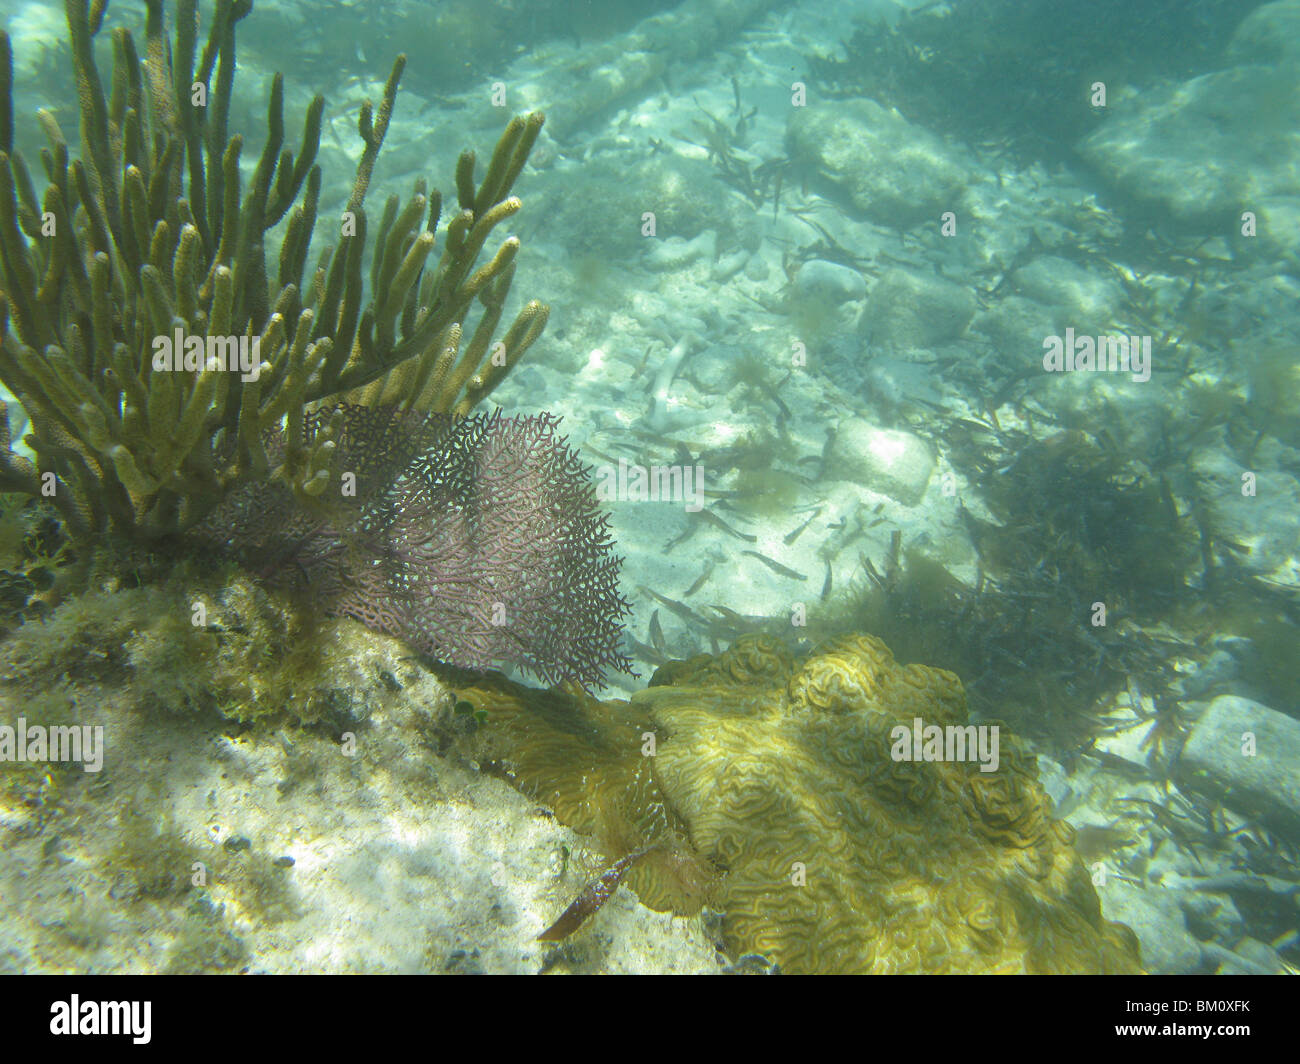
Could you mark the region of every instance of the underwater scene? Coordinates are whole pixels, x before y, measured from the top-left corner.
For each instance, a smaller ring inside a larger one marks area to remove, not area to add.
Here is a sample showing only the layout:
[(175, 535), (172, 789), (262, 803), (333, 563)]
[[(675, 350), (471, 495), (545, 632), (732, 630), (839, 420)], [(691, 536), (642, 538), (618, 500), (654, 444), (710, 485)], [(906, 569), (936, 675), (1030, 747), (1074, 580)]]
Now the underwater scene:
[(1298, 974), (1300, 946), (1300, 0), (19, 0), (0, 6), (0, 973), (897, 974)]

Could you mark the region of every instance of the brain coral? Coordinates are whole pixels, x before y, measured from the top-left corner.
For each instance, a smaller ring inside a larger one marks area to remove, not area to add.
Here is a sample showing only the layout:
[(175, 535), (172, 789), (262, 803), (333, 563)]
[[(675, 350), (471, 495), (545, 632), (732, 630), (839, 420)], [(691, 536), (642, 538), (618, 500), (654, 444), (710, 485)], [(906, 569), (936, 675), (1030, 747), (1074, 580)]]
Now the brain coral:
[[(1126, 927), (1104, 921), (1089, 876), (1070, 844), (1070, 828), (1054, 821), (1029, 759), (1002, 730), (997, 771), (984, 773), (976, 762), (892, 760), (890, 730), (920, 717), (927, 725), (966, 724), (964, 691), (953, 674), (921, 666), (899, 666), (882, 642), (866, 635), (834, 639), (800, 663), (772, 638), (751, 635), (723, 654), (664, 665), (630, 703), (602, 702), (557, 691), (541, 695), (497, 680), (458, 690), (489, 712), (483, 743), (513, 769), (521, 786), (552, 804), (559, 818), (615, 847), (670, 837), (678, 860), (647, 864), (626, 880), (648, 906), (690, 911), (702, 895), (682, 886), (682, 851), (690, 849), (697, 889), (701, 867), (719, 871), (707, 900), (724, 912), (726, 945), (732, 954), (765, 953), (789, 972), (1139, 972), (1138, 941)], [(644, 732), (655, 732), (655, 754), (646, 757)]]

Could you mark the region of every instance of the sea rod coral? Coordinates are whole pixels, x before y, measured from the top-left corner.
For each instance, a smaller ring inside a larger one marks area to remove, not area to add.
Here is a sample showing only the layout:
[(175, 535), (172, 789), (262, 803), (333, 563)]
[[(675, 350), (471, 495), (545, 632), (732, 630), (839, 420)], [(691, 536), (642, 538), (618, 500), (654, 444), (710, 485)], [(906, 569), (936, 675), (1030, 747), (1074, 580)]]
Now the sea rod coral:
[[(273, 477), (304, 502), (319, 498), (340, 474), (332, 459), (339, 421), (304, 434), (304, 419), (322, 404), (343, 401), (464, 414), (489, 393), (542, 332), (549, 309), (535, 300), (526, 304), (499, 342), (492, 341), (512, 282), (519, 241), (508, 237), (484, 265), (477, 262), (491, 231), (521, 208), (511, 191), (543, 123), (539, 113), (509, 122), (479, 182), (473, 152), (462, 153), (455, 170), (456, 205), (442, 231), (442, 255), (432, 261), (443, 203), (421, 180), (405, 203), (391, 196), (379, 220), (367, 277), (363, 265), (369, 223), (363, 204), (393, 110), (406, 57), (397, 57), (377, 109), (367, 100), (357, 122), (363, 145), (338, 242), (311, 267), (307, 261), (323, 183), (316, 157), (325, 103), (319, 95), (310, 102), (298, 151), (285, 146), (283, 77), (271, 81), (265, 146), (247, 186), (241, 176), (242, 136), (228, 134), (237, 24), (253, 10), (251, 0), (219, 0), (200, 54), (198, 0), (177, 0), (174, 40), (167, 39), (163, 0), (148, 0), (143, 59), (126, 29), (113, 31), (113, 77), (106, 93), (97, 68), (93, 42), (103, 23), (107, 0), (65, 0), (79, 108), (80, 155), (75, 156), (52, 111), (39, 111), (45, 189), (40, 196), (14, 141), (12, 52), (6, 35), (0, 38), (0, 380), (28, 414), (34, 460), (11, 449), (7, 418), (0, 409), (0, 490), (50, 496), (75, 534), (115, 530), (138, 540), (157, 540), (196, 526), (236, 488)], [(288, 216), (279, 255), (267, 254), (266, 233)], [(273, 457), (265, 441), (283, 425), (284, 447)], [(171, 337), (179, 337), (187, 358), (164, 357)], [(233, 352), (257, 352), (234, 373)]]

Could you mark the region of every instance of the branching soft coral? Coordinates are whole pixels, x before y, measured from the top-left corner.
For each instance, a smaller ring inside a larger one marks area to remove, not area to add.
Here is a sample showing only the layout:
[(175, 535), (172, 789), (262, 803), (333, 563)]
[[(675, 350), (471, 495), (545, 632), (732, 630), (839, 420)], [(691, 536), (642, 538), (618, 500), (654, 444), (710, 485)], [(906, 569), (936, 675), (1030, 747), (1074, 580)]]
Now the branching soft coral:
[[(198, 524), (231, 490), (273, 476), (308, 501), (331, 481), (329, 432), (317, 432), (310, 451), (298, 448), (300, 422), (314, 404), (341, 399), (464, 413), (489, 393), (542, 332), (549, 311), (536, 300), (525, 305), (500, 341), (493, 340), (511, 285), (520, 241), (510, 236), (481, 266), (478, 261), (494, 228), (521, 209), (511, 190), (543, 125), (540, 113), (512, 119), (478, 183), (473, 152), (462, 153), (455, 170), (456, 205), (445, 220), (440, 254), (434, 257), (443, 202), (421, 179), (405, 204), (391, 196), (375, 226), (366, 297), (367, 191), (394, 107), (406, 57), (398, 56), (377, 109), (367, 100), (357, 121), (362, 147), (349, 202), (338, 222), (339, 241), (317, 260), (309, 252), (323, 183), (316, 156), (325, 104), (319, 95), (308, 106), (298, 151), (286, 144), (283, 76), (271, 80), (265, 147), (248, 182), (239, 167), (244, 138), (228, 131), (237, 24), (252, 11), (252, 0), (219, 0), (201, 54), (197, 0), (176, 0), (174, 41), (168, 39), (163, 0), (149, 0), (143, 55), (126, 29), (115, 30), (113, 74), (107, 91), (97, 68), (94, 44), (107, 6), (102, 0), (65, 0), (79, 106), (81, 154), (76, 157), (52, 110), (37, 115), (50, 148), (41, 152), (46, 188), (40, 193), (14, 143), (12, 54), (7, 36), (0, 32), (0, 382), (16, 397), (32, 426), (24, 441), (36, 458), (12, 449), (6, 409), (0, 404), (0, 490), (52, 497), (70, 528), (81, 536), (112, 530), (153, 542)], [(274, 462), (263, 449), (264, 436), (287, 420), (289, 445)], [(282, 218), (288, 221), (278, 254), (266, 245), (266, 235)]]

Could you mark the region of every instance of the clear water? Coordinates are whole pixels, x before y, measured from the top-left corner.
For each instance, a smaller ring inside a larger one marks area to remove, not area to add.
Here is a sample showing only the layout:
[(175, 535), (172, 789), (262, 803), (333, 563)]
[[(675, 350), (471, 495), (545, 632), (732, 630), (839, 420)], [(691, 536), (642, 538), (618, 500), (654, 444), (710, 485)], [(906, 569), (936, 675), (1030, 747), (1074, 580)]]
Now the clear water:
[[(899, 663), (954, 673), (981, 745), (912, 763), (924, 780), (1036, 773), (1045, 813), (1073, 827), (1057, 859), (1083, 869), (1108, 919), (1133, 928), (1149, 972), (1295, 972), (1300, 696), (1294, 652), (1300, 608), (1300, 366), (1296, 352), (1300, 190), (1296, 152), (1300, 3), (835, 2), (263, 2), (240, 24), (227, 134), (242, 134), (241, 197), (255, 183), (273, 72), (284, 72), (284, 148), (297, 156), (312, 95), (322, 94), (318, 207), (294, 311), (323, 300), (330, 249), (355, 225), (362, 101), (379, 106), (396, 52), (407, 54), (395, 107), (366, 195), (357, 307), (382, 306), (395, 277), (370, 270), (386, 201), (436, 187), (444, 196), (424, 276), (438, 267), (457, 213), (456, 157), (473, 147), (477, 184), (511, 115), (547, 115), (513, 188), (523, 205), (486, 238), (478, 269), (513, 235), (520, 243), (496, 338), (533, 299), (550, 307), (546, 329), (478, 411), (561, 419), (533, 456), (567, 445), (585, 469), (518, 473), (519, 443), (451, 453), (445, 437), (411, 444), (414, 421), (383, 416), (339, 441), (313, 494), (274, 487), (302, 472), (276, 435), (264, 472), (233, 464), (227, 501), (198, 521), (145, 497), (186, 498), (203, 471), (179, 461), (148, 490), (129, 483), (119, 456), (185, 433), (181, 404), (142, 441), (88, 306), (95, 219), (49, 200), (42, 107), (84, 158), (63, 4), (3, 2), (13, 53), (13, 141), (47, 217), (18, 217), (2, 274), (9, 313), (1, 363), (13, 455), (3, 482), (0, 725), (0, 969), (24, 972), (981, 970), (955, 932), (935, 967), (877, 949), (883, 925), (940, 914), (945, 861), (921, 834), (913, 900), (853, 870), (878, 834), (819, 834), (835, 807), (877, 824), (877, 763), (808, 724), (806, 740), (727, 717), (763, 706), (793, 713), (795, 681), (727, 690), (669, 665), (741, 644), (816, 663), (831, 638), (876, 636)], [(124, 309), (144, 259), (112, 218), (113, 338), (147, 387), (143, 334)], [(300, 191), (264, 235), (266, 310), (238, 304), (231, 335), (263, 336)], [(822, 887), (848, 954), (789, 945), (792, 914)], [(146, 54), (142, 10), (114, 3), (94, 43), (106, 86), (120, 29)], [(986, 968), (1102, 970), (1098, 953), (1008, 954)], [(71, 399), (30, 367), (66, 365), (47, 343), (85, 359)], [(569, 677), (620, 709), (542, 700), (543, 686)], [(470, 670), (488, 665), (531, 689), (508, 710)], [(866, 685), (832, 704), (866, 722), (894, 688)], [(226, 463), (237, 443), (234, 413), (195, 432)], [(409, 336), (431, 304), (419, 288), (394, 335)], [(538, 942), (572, 901), (586, 921)], [(81, 387), (101, 397), (107, 435), (96, 435)], [(202, 335), (212, 301), (200, 288), (201, 310), (180, 323)], [(464, 345), (486, 313), (474, 303), (464, 312)], [(120, 127), (106, 141), (123, 181)], [(43, 729), (77, 728), (79, 751)], [(946, 720), (929, 701), (918, 727)], [(200, 4), (200, 52), (213, 11)]]

